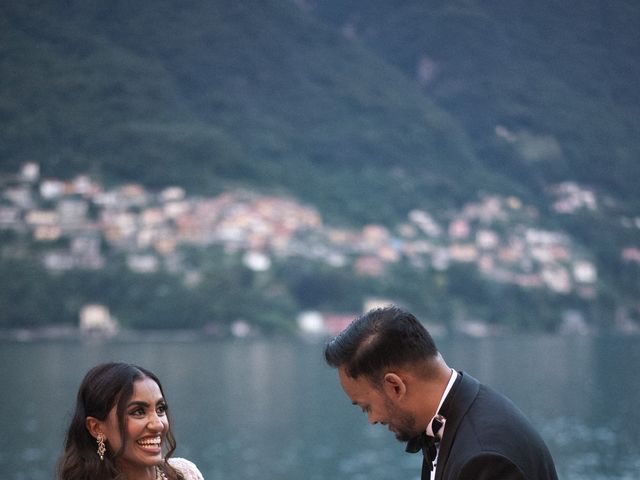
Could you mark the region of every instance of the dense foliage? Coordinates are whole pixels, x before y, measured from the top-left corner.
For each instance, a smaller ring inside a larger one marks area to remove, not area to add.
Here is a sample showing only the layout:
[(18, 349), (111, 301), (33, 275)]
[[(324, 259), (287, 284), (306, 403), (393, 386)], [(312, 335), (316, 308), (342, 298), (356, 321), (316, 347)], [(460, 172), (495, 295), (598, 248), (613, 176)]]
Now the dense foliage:
[(195, 285), (188, 285), (178, 276), (163, 274), (134, 274), (117, 262), (98, 272), (73, 271), (52, 276), (37, 264), (26, 261), (0, 261), (0, 276), (11, 279), (0, 292), (0, 328), (17, 328), (76, 324), (78, 312), (83, 305), (97, 302), (110, 306), (111, 312), (125, 328), (148, 329), (198, 328), (215, 335), (225, 335), (233, 323), (239, 320), (248, 321), (264, 333), (290, 331), (294, 326), (292, 321), (301, 310), (356, 313), (360, 311), (362, 298), (373, 295), (394, 299), (406, 305), (427, 321), (454, 329), (457, 321), (486, 320), (492, 325), (528, 330), (555, 330), (559, 325), (558, 311), (562, 308), (589, 308), (588, 303), (575, 298), (561, 297), (542, 292), (528, 292), (516, 287), (488, 283), (478, 278), (470, 268), (456, 267), (435, 275), (398, 265), (382, 282), (355, 276), (345, 269), (330, 268), (325, 265), (295, 258), (280, 264), (270, 272), (253, 272), (242, 265), (239, 259), (214, 251), (194, 251), (190, 260), (197, 260), (203, 278)]
[[(342, 220), (358, 222), (387, 219), (419, 202), (469, 198), (475, 181), (492, 182), (470, 148), (467, 136), (454, 120), (425, 97), (414, 82), (370, 52), (341, 38), (339, 34), (288, 2), (191, 2), (186, 9), (181, 2), (165, 0), (150, 2), (46, 2), (37, 6), (24, 2), (9, 2), (0, 8), (3, 88), (0, 121), (0, 159), (13, 168), (26, 159), (38, 159), (47, 173), (68, 174), (87, 170), (110, 180), (134, 179), (152, 187), (176, 183), (199, 192), (211, 192), (233, 183), (292, 191)], [(460, 170), (469, 173), (468, 180), (454, 178)]]

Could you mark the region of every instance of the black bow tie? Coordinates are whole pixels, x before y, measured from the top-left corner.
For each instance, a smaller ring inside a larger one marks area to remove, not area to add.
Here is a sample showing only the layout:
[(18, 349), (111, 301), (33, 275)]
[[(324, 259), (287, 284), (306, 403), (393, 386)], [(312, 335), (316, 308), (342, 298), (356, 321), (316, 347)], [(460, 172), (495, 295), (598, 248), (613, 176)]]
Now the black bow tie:
[[(439, 438), (425, 434), (427, 432), (423, 432), (412, 439), (411, 438), (407, 444), (406, 451), (409, 453), (416, 453), (422, 450), (423, 454), (422, 474), (420, 479), (427, 480), (430, 478), (430, 473), (433, 468), (433, 463), (437, 454), (437, 448), (436, 444), (439, 443)], [(440, 420), (434, 418), (431, 423), (434, 434), (437, 435), (443, 424)]]

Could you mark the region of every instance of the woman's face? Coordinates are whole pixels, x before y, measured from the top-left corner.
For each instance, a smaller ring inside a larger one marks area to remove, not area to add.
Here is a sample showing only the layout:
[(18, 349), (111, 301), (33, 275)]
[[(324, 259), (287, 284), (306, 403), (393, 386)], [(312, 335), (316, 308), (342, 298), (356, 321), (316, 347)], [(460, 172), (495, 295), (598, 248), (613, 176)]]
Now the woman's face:
[[(154, 474), (154, 466), (162, 462), (163, 458), (162, 453), (165, 436), (169, 428), (169, 422), (166, 414), (167, 406), (157, 383), (148, 377), (133, 382), (133, 393), (124, 410), (125, 422), (125, 448), (122, 454), (117, 460), (117, 467), (130, 478), (144, 478), (144, 474)], [(108, 448), (113, 453), (121, 449), (122, 441), (118, 425), (116, 406), (114, 406), (103, 424), (104, 431), (108, 444)]]

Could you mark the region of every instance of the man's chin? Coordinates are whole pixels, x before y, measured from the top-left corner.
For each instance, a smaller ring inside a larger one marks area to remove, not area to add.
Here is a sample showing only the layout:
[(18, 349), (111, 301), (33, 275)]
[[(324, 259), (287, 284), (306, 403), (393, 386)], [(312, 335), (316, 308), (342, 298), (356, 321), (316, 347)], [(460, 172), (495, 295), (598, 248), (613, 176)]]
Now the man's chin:
[(398, 432), (400, 433), (395, 433), (395, 436), (398, 441), (403, 443), (407, 442), (414, 437), (413, 436), (413, 435), (408, 434), (405, 432)]

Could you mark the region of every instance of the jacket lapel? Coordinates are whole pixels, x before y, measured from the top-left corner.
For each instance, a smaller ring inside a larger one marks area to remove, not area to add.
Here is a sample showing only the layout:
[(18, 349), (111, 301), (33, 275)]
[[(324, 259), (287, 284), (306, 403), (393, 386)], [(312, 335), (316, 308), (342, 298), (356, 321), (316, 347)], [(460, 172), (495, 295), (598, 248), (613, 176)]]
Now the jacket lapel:
[(440, 444), (436, 469), (435, 480), (441, 480), (449, 455), (451, 446), (456, 438), (457, 431), (464, 416), (476, 397), (480, 387), (479, 382), (468, 374), (461, 372), (457, 372), (461, 377), (460, 381), (450, 391), (440, 411), (446, 419), (444, 435)]

